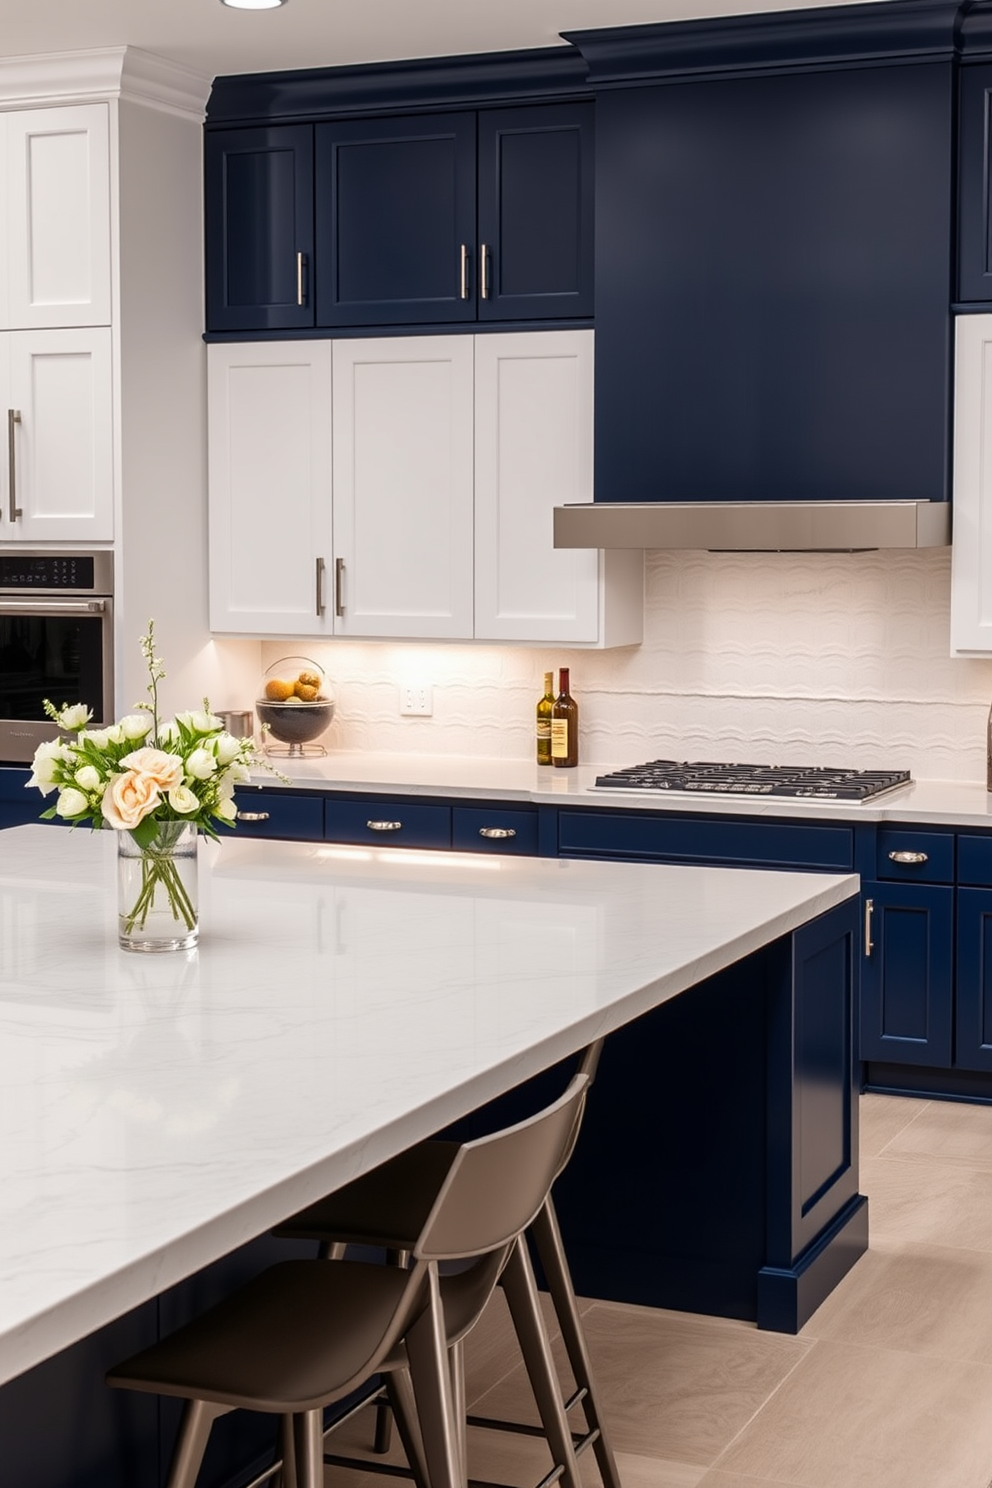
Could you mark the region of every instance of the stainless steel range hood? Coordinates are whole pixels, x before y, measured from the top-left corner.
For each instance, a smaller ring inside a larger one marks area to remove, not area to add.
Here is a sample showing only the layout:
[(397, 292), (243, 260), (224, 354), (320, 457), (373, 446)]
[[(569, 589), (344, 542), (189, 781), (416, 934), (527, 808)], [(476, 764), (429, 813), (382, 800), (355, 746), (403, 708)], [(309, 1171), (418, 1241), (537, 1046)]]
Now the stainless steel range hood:
[(950, 503), (921, 501), (849, 502), (809, 502), (629, 503), (605, 502), (562, 506), (554, 509), (554, 547), (559, 548), (604, 548), (687, 549), (718, 551), (863, 551), (892, 548), (910, 549), (949, 546), (951, 538)]

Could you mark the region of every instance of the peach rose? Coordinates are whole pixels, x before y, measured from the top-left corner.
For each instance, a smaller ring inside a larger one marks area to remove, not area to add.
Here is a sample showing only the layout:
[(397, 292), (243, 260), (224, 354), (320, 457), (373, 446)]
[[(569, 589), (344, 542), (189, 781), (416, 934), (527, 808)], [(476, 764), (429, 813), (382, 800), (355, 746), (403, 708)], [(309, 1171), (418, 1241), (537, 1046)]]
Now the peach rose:
[(161, 792), (167, 792), (183, 782), (184, 774), (184, 764), (182, 758), (151, 747), (143, 747), (130, 753), (122, 758), (121, 762), (128, 770), (149, 778)]
[(158, 785), (152, 776), (130, 769), (126, 773), (113, 776), (104, 793), (101, 804), (104, 818), (115, 830), (132, 830), (159, 805), (161, 797)]

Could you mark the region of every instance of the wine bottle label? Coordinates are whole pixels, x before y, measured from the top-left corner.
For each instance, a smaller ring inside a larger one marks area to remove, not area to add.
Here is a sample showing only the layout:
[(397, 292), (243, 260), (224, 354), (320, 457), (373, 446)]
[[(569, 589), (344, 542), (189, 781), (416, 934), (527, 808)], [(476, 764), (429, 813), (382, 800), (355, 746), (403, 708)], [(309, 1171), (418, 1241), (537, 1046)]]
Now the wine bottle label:
[(568, 729), (568, 719), (554, 719), (551, 723), (551, 750), (553, 758), (567, 758), (569, 752)]
[(537, 721), (536, 730), (536, 736), (539, 741), (550, 740), (552, 736), (552, 728), (550, 719), (545, 718)]

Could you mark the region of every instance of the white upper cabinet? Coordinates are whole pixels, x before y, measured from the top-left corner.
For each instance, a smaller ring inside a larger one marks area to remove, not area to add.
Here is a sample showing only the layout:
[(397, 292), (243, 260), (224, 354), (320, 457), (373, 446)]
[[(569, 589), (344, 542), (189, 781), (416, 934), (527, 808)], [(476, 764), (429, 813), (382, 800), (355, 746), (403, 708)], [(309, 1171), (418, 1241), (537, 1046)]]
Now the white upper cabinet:
[(0, 180), (3, 226), (0, 235), (0, 327), (10, 329), (55, 328), (109, 325), (111, 321), (111, 238), (109, 111), (106, 103), (12, 111), (0, 116)]
[(334, 534), (338, 602), (335, 629), (338, 634), (370, 637), (471, 638), (473, 631), (473, 338), (468, 335), (344, 340), (334, 342), (333, 486)]
[(958, 655), (992, 653), (992, 315), (962, 315), (956, 320), (954, 430), (954, 468), (951, 610), (951, 653)]
[(2, 509), (0, 513), (0, 541), (100, 542), (112, 539), (114, 516), (114, 466), (111, 333), (108, 327), (76, 330), (22, 331), (0, 334), (0, 410), (5, 421), (6, 455), (2, 467)]
[(590, 329), (479, 336), (475, 338), (475, 635), (477, 639), (604, 645), (626, 644), (643, 638), (643, 553), (630, 550), (554, 550), (553, 512), (556, 505), (593, 500), (593, 437), (594, 333)]
[(333, 633), (331, 521), (331, 344), (317, 340), (258, 344), (212, 344), (208, 349), (210, 548), (210, 628), (216, 632), (304, 636)]

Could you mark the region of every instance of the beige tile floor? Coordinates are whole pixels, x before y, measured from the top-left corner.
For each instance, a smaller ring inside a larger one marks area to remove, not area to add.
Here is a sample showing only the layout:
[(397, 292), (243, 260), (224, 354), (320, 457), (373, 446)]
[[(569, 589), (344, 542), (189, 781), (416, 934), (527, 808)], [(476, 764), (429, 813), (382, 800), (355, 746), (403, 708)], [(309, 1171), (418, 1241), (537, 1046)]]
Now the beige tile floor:
[[(796, 1337), (764, 1333), (745, 1323), (597, 1302), (583, 1302), (585, 1327), (624, 1488), (988, 1488), (992, 1483), (992, 1107), (866, 1095), (862, 1100), (862, 1189), (870, 1198), (871, 1249)], [(537, 1420), (499, 1295), (469, 1342), (468, 1373), (469, 1406), (479, 1413)], [(551, 1461), (542, 1440), (472, 1429), (469, 1446), (472, 1477), (533, 1488)], [(326, 1488), (383, 1488), (389, 1478), (329, 1467)], [(350, 1449), (369, 1441), (368, 1413), (335, 1435), (334, 1450)], [(584, 1483), (599, 1488), (598, 1475), (590, 1452), (582, 1459)]]

